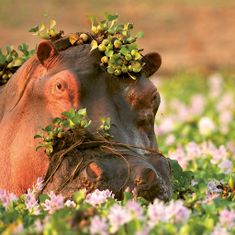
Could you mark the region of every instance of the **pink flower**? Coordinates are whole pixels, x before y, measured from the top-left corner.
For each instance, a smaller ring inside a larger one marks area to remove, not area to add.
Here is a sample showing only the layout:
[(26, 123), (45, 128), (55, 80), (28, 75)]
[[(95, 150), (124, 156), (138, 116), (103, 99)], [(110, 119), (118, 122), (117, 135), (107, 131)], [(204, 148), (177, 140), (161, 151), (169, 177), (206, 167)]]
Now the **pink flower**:
[(218, 225), (216, 225), (216, 226), (212, 232), (211, 235), (229, 235), (230, 234), (227, 230), (226, 228), (223, 228)]
[(222, 189), (218, 188), (218, 186), (219, 186), (223, 183), (217, 180), (212, 180), (208, 182), (207, 186), (208, 192), (212, 194), (214, 193), (218, 193), (222, 192)]
[(208, 80), (208, 83), (210, 91), (210, 95), (214, 98), (218, 97), (221, 93), (222, 91), (223, 81), (223, 77), (219, 74), (216, 73), (216, 74), (211, 75)]
[(149, 204), (148, 211), (147, 209), (147, 214), (149, 218), (148, 224), (152, 229), (159, 221), (166, 222), (167, 222), (169, 217), (168, 216), (166, 212), (166, 207), (163, 202), (157, 199), (155, 199), (153, 203), (154, 204)]
[(111, 208), (109, 212), (108, 217), (111, 227), (110, 232), (113, 233), (117, 232), (120, 227), (126, 223), (128, 223), (132, 218), (132, 217), (129, 211), (126, 209), (117, 204), (114, 204)]
[(217, 193), (211, 193), (207, 192), (206, 195), (206, 197), (204, 201), (202, 202), (205, 204), (207, 204), (211, 202), (215, 199), (219, 197), (221, 195)]
[(144, 227), (144, 228), (136, 233), (136, 235), (149, 235), (150, 229), (149, 227)]
[(177, 160), (182, 168), (185, 169), (188, 163), (189, 158), (188, 160), (186, 156), (186, 155), (182, 147), (177, 147), (177, 148), (174, 152), (172, 151), (169, 152), (168, 155), (170, 159), (172, 159)]
[(221, 96), (221, 97), (218, 103), (217, 102), (217, 107), (216, 107), (218, 112), (220, 113), (224, 111), (225, 110), (232, 110), (234, 107), (234, 101), (233, 103), (234, 97), (232, 93), (226, 93), (225, 95)]
[(40, 176), (37, 180), (36, 185), (35, 183), (34, 188), (36, 192), (40, 192), (43, 188), (43, 178), (41, 177)]
[(0, 189), (0, 201), (5, 208), (9, 208), (7, 207), (13, 202), (17, 200), (18, 200), (18, 198), (15, 194), (11, 193), (10, 193), (4, 189)]
[(187, 221), (191, 213), (191, 211), (183, 205), (183, 201), (180, 200), (176, 201), (172, 201), (167, 205), (166, 205), (161, 201), (155, 199), (153, 204), (150, 204), (148, 210), (147, 215), (148, 213), (149, 221), (148, 223), (151, 229), (152, 228), (160, 221), (165, 222), (181, 223)]
[(76, 203), (75, 202), (71, 200), (67, 200), (64, 204), (65, 206), (70, 207), (71, 207), (75, 208), (76, 207)]
[(221, 125), (229, 125), (233, 119), (232, 111), (228, 110), (224, 110), (224, 111), (220, 113), (219, 118)]
[(165, 140), (165, 144), (168, 146), (169, 146), (175, 143), (176, 139), (176, 137), (172, 134), (171, 134), (167, 136)]
[(43, 203), (44, 210), (49, 212), (51, 214), (55, 211), (64, 207), (64, 197), (61, 195), (57, 195), (53, 192), (51, 192), (48, 194), (49, 198), (50, 199), (46, 199), (45, 203)]
[(35, 193), (32, 189), (28, 189), (27, 192), (27, 194), (25, 194), (25, 201), (26, 209), (30, 211), (29, 212), (35, 215), (41, 214), (40, 213), (40, 211), (38, 202), (36, 198)]
[(177, 117), (178, 122), (187, 121), (185, 120), (190, 120), (191, 118), (191, 116), (189, 112), (189, 108), (183, 104), (181, 103), (182, 104), (177, 107), (178, 116)]
[(127, 210), (131, 213), (132, 216), (140, 220), (143, 220), (144, 216), (143, 218), (143, 212), (144, 212), (142, 207), (135, 201), (133, 200), (131, 200), (127, 202), (126, 206)]
[(200, 95), (196, 95), (192, 96), (191, 101), (190, 110), (191, 116), (193, 116), (198, 115), (198, 116), (203, 112), (205, 104), (205, 100), (204, 96), (203, 96), (199, 94)]
[(231, 228), (235, 226), (235, 211), (230, 211), (226, 209), (225, 209), (221, 211), (220, 210), (219, 216), (220, 214), (219, 220), (221, 225), (226, 227)]
[(235, 158), (235, 147), (234, 143), (230, 142), (227, 144), (227, 148), (229, 152), (230, 152), (232, 156), (232, 159), (234, 162)]
[(162, 135), (172, 132), (173, 128), (174, 130), (175, 124), (175, 123), (172, 117), (168, 117), (164, 119), (163, 119), (158, 127), (155, 128), (158, 130), (154, 131), (160, 135)]
[(97, 189), (96, 190), (86, 196), (86, 198), (85, 202), (86, 202), (92, 205), (93, 206), (95, 206), (99, 204), (105, 203), (107, 200), (107, 198), (114, 198), (114, 194), (110, 191), (108, 189), (101, 191)]
[(101, 219), (98, 215), (94, 216), (91, 220), (90, 226), (89, 228), (91, 235), (98, 235), (96, 234), (103, 235), (108, 235), (108, 228), (107, 219), (103, 217)]
[(208, 182), (207, 186), (206, 197), (204, 201), (202, 202), (207, 203), (208, 203), (215, 199), (219, 197), (221, 192), (223, 192), (221, 191), (223, 190), (218, 187), (223, 183), (217, 180), (212, 180)]
[(15, 230), (11, 232), (14, 232), (12, 234), (16, 235), (20, 234), (18, 235), (23, 234), (24, 230), (24, 227), (22, 222), (19, 222), (13, 230)]
[(37, 233), (41, 234), (43, 231), (44, 227), (42, 221), (39, 219), (37, 219), (34, 223), (34, 228)]
[(199, 121), (198, 126), (200, 134), (204, 136), (208, 136), (213, 132), (214, 132), (216, 128), (214, 123), (213, 120), (208, 117), (202, 117)]
[(228, 154), (228, 153), (223, 145), (222, 145), (217, 149), (215, 146), (212, 150), (212, 147), (209, 151), (209, 153), (212, 157), (211, 161), (213, 164), (217, 164), (218, 163), (222, 160), (227, 158)]
[(177, 223), (186, 222), (188, 219), (191, 213), (191, 211), (183, 205), (183, 201), (181, 200), (177, 200), (179, 201), (170, 201), (169, 205), (167, 207), (166, 213), (168, 214), (169, 218), (173, 223)]
[(231, 174), (233, 170), (233, 165), (232, 161), (231, 161), (227, 159), (223, 159), (221, 163), (218, 165), (221, 170), (224, 174)]
[(201, 154), (201, 150), (199, 145), (194, 142), (190, 142), (186, 147), (186, 150), (188, 159), (193, 159), (200, 156)]

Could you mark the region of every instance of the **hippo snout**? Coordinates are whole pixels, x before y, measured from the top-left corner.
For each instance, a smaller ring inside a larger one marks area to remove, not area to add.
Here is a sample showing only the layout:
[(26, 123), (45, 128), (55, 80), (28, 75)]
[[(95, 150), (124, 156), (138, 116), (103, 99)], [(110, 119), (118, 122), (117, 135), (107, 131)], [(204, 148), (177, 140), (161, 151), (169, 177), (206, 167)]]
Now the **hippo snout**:
[(156, 183), (157, 178), (157, 174), (156, 173), (153, 169), (149, 168), (144, 168), (140, 167), (136, 169), (136, 175), (134, 177), (134, 184), (139, 187), (143, 187), (147, 188)]
[[(110, 157), (109, 161), (93, 161), (87, 165), (84, 171), (83, 170), (83, 175), (89, 183), (95, 184), (98, 189), (103, 190), (108, 188), (110, 190), (115, 194), (117, 198), (122, 199), (124, 191), (131, 191), (134, 195), (138, 196), (142, 196), (148, 200), (153, 201), (157, 197), (162, 200), (168, 200), (171, 195), (171, 188), (168, 181), (161, 176), (159, 172), (157, 172), (155, 168), (141, 159), (142, 165), (138, 164), (138, 165), (133, 164), (127, 156), (124, 166), (122, 160), (113, 159)], [(138, 159), (136, 156), (133, 158)]]
[[(57, 193), (62, 193), (67, 198), (72, 197), (74, 192), (80, 189), (86, 189), (87, 193), (94, 191), (95, 189), (104, 190), (108, 189), (114, 193), (117, 199), (122, 199), (124, 191), (130, 191), (136, 196), (140, 196), (152, 202), (156, 198), (158, 198), (165, 201), (170, 199), (171, 195), (171, 187), (169, 179), (170, 172), (169, 171), (168, 161), (162, 155), (140, 155), (136, 153), (124, 151), (120, 149), (104, 152), (99, 148), (95, 148), (82, 151), (77, 149), (65, 155), (62, 162), (59, 165), (57, 164), (60, 158), (53, 156), (52, 162), (54, 162), (49, 169), (45, 181), (48, 182), (44, 188), (44, 192), (48, 192), (57, 188)], [(54, 165), (58, 165), (58, 167), (56, 172), (54, 169)]]

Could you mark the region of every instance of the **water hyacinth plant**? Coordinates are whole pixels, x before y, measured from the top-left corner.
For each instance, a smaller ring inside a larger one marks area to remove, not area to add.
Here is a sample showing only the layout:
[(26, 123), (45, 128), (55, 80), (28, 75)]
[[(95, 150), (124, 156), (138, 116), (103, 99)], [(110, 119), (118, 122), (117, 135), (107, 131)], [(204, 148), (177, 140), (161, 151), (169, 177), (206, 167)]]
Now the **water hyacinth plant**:
[(120, 24), (117, 23), (118, 15), (113, 15), (107, 14), (104, 20), (99, 20), (91, 17), (92, 27), (92, 33), (95, 35), (93, 40), (91, 42), (91, 50), (97, 49), (105, 55), (101, 59), (101, 65), (106, 67), (107, 72), (116, 76), (123, 74), (128, 74), (131, 78), (135, 80), (136, 78), (134, 74), (140, 72), (144, 64), (142, 60), (141, 49), (139, 49), (136, 43), (136, 40), (144, 36), (143, 32), (138, 32), (135, 36), (131, 35), (131, 31), (134, 27), (132, 23)]
[(22, 44), (18, 46), (18, 50), (14, 49), (14, 47), (12, 46), (7, 46), (5, 50), (5, 52), (0, 49), (0, 86), (5, 84), (9, 80), (19, 67), (35, 53), (35, 50), (29, 50), (29, 46), (27, 44), (23, 43)]
[[(13, 194), (4, 190), (0, 190), (0, 234), (98, 234), (102, 235), (115, 234), (157, 235), (161, 234), (174, 235), (186, 235), (190, 234), (197, 235), (206, 234), (210, 235), (235, 234), (235, 174), (234, 170), (235, 148), (235, 125), (233, 121), (235, 116), (234, 99), (235, 94), (232, 88), (233, 80), (231, 76), (216, 74), (210, 77), (206, 77), (196, 74), (175, 74), (173, 80), (157, 80), (157, 85), (162, 95), (163, 104), (160, 108), (156, 123), (156, 132), (160, 135), (159, 144), (165, 155), (172, 159), (171, 163), (172, 169), (172, 181), (174, 192), (172, 199), (168, 202), (163, 202), (156, 199), (152, 202), (148, 202), (142, 198), (138, 198), (127, 191), (122, 201), (117, 201), (109, 190), (102, 191), (98, 190), (88, 194), (83, 190), (76, 192), (71, 200), (51, 192), (47, 195), (37, 195), (43, 185), (41, 179), (24, 195), (17, 197)], [(199, 123), (206, 118), (208, 125), (203, 127)]]

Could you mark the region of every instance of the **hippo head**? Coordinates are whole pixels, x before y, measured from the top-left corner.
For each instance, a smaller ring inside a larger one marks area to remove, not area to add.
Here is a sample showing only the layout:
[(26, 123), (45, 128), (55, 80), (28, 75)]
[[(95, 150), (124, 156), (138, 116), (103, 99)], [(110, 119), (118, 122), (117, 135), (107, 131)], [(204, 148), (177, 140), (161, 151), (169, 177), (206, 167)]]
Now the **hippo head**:
[[(111, 126), (110, 130), (111, 142), (84, 147), (84, 144), (65, 153), (62, 158), (57, 154), (61, 149), (55, 150), (56, 154), (52, 156), (47, 175), (45, 179), (47, 183), (44, 191), (56, 190), (68, 197), (79, 188), (85, 188), (89, 192), (97, 188), (102, 190), (107, 188), (115, 193), (116, 197), (120, 198), (125, 190), (129, 190), (150, 200), (156, 197), (165, 200), (169, 199), (171, 192), (169, 177), (170, 170), (168, 161), (158, 152), (154, 130), (154, 119), (160, 103), (160, 96), (152, 82), (147, 78), (157, 70), (161, 63), (160, 56), (156, 53), (147, 54), (144, 58), (146, 65), (135, 81), (128, 77), (118, 77), (110, 75), (99, 66), (100, 54), (96, 51), (91, 53), (89, 44), (76, 47), (72, 47), (58, 54), (53, 46), (47, 42), (39, 45), (37, 55), (43, 65), (48, 67), (48, 72), (39, 82), (38, 86), (43, 87), (46, 92), (47, 104), (52, 116), (58, 115), (61, 111), (66, 110), (70, 107), (87, 109), (88, 115), (92, 122), (89, 133), (95, 130), (100, 124), (100, 117), (111, 117)], [(95, 143), (98, 137), (91, 134), (88, 142)]]
[[(39, 44), (36, 55), (25, 64), (9, 82), (4, 92), (9, 95), (11, 90), (15, 91), (10, 100), (6, 99), (0, 109), (0, 117), (2, 121), (2, 126), (7, 127), (2, 133), (12, 133), (8, 139), (13, 143), (4, 153), (8, 153), (6, 160), (13, 158), (16, 159), (15, 179), (9, 178), (9, 182), (4, 184), (12, 185), (16, 188), (15, 192), (22, 192), (35, 182), (37, 177), (44, 175), (46, 184), (43, 191), (47, 192), (51, 190), (61, 193), (70, 198), (71, 194), (81, 188), (86, 188), (88, 192), (98, 189), (108, 189), (114, 192), (117, 198), (121, 198), (124, 191), (129, 190), (152, 201), (156, 197), (166, 201), (171, 197), (170, 170), (168, 161), (158, 150), (154, 128), (154, 119), (160, 103), (160, 97), (156, 88), (148, 78), (157, 71), (161, 63), (161, 59), (158, 53), (149, 53), (143, 57), (145, 65), (134, 81), (128, 76), (114, 76), (106, 72), (100, 65), (101, 54), (97, 50), (91, 51), (90, 44), (68, 47), (58, 51), (50, 41), (44, 41)], [(61, 116), (62, 112), (72, 109), (86, 108), (88, 117), (92, 122), (88, 129), (82, 132), (78, 129), (78, 133), (67, 133), (76, 137), (68, 140), (63, 150), (59, 142), (52, 157), (48, 158), (42, 149), (35, 154), (35, 146), (39, 143), (32, 138), (39, 129), (51, 123), (53, 118)], [(110, 139), (101, 139), (95, 133), (100, 124), (100, 118), (111, 118)], [(16, 122), (19, 124), (12, 129), (3, 122), (11, 118), (11, 122)], [(75, 145), (75, 141), (83, 138), (83, 143), (79, 146)], [(19, 157), (14, 158), (16, 151)], [(27, 167), (27, 171), (21, 170)]]

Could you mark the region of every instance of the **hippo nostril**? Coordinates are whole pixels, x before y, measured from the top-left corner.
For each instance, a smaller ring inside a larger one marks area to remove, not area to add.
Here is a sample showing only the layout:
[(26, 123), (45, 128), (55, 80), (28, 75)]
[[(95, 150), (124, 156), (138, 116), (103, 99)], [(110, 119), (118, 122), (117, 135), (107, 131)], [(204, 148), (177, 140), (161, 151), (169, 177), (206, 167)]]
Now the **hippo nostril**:
[(93, 162), (89, 164), (86, 168), (87, 175), (91, 178), (95, 179), (99, 178), (102, 174), (103, 171), (102, 170), (95, 162)]
[(144, 184), (154, 184), (152, 183), (156, 182), (156, 174), (154, 170), (150, 168), (146, 168), (142, 169), (139, 173), (140, 174), (137, 174), (135, 178), (135, 182), (137, 185)]

